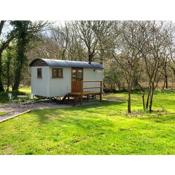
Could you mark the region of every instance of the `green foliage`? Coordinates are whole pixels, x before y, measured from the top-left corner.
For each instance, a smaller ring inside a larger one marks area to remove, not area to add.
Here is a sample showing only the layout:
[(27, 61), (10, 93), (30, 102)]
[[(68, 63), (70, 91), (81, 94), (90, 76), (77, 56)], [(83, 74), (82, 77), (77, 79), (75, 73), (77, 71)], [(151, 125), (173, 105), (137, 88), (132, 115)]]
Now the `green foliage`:
[(19, 84), (20, 84), (22, 68), (23, 68), (24, 64), (26, 61), (27, 60), (26, 57), (27, 45), (28, 47), (29, 42), (32, 38), (33, 37), (33, 33), (29, 31), (32, 24), (32, 22), (28, 21), (13, 21), (12, 23), (14, 26), (16, 30), (16, 37), (17, 41), (16, 48), (17, 57), (16, 55), (15, 75), (14, 80), (13, 91), (18, 91)]
[[(14, 99), (13, 100), (13, 102), (16, 102), (16, 103), (19, 102), (23, 102), (20, 100), (27, 101), (29, 100), (29, 96), (31, 92), (31, 88), (29, 87), (20, 87), (17, 93), (17, 95), (28, 95), (28, 97), (26, 98), (21, 99), (17, 97)], [(8, 96), (8, 92), (0, 92), (0, 104), (3, 103), (7, 103), (12, 102), (11, 100), (10, 102)], [(12, 93), (12, 91), (13, 90), (9, 89), (9, 92)]]
[(127, 93), (111, 94), (104, 96), (104, 98), (112, 101), (104, 101), (101, 103), (93, 104), (95, 105), (58, 109), (54, 109), (36, 110), (30, 113), (18, 117), (0, 124), (0, 154), (94, 154), (92, 155), (120, 154), (124, 155), (129, 154), (175, 154), (175, 111), (174, 107), (175, 99), (175, 94), (157, 92), (155, 96), (155, 110), (152, 114), (142, 112), (141, 99), (140, 94), (133, 94), (132, 99), (134, 109), (131, 115), (126, 114), (126, 105)]
[(123, 77), (123, 73), (121, 69), (120, 68), (116, 68), (116, 64), (109, 63), (105, 66), (104, 77), (104, 84), (108, 85), (109, 86), (104, 88), (108, 89), (119, 90), (123, 90), (125, 89), (124, 85), (126, 80)]
[(32, 46), (40, 37), (39, 33), (47, 24), (46, 22), (38, 21), (39, 22), (23, 21), (6, 21), (7, 27), (9, 27), (9, 30), (3, 32), (8, 33), (2, 37), (0, 35), (0, 90), (1, 92), (8, 91), (10, 86), (12, 86), (15, 93), (16, 91), (17, 93), (19, 85), (22, 79), (24, 79), (24, 75), (28, 75), (28, 73), (26, 70), (28, 66), (27, 53)]
[(0, 92), (0, 104), (3, 103), (7, 103), (9, 101), (8, 97), (8, 93), (4, 92)]
[(3, 82), (5, 90), (6, 91), (8, 92), (10, 87), (13, 84), (14, 78), (13, 74), (14, 76), (15, 64), (15, 59), (13, 58), (17, 58), (16, 57), (15, 42), (12, 42), (8, 48), (3, 52), (2, 57), (2, 65), (3, 75), (2, 73)]

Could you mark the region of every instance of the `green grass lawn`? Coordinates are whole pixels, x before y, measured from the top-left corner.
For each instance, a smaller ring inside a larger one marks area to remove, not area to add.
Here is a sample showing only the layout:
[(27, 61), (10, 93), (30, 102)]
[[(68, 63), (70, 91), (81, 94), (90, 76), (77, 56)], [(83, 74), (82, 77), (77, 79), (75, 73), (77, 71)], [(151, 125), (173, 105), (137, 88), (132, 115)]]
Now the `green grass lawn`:
[(37, 110), (2, 123), (0, 123), (0, 154), (91, 154), (95, 155), (124, 154), (122, 155), (131, 154), (175, 154), (175, 92), (163, 93), (158, 92), (155, 96), (153, 109), (158, 111), (151, 114), (142, 113), (141, 96), (135, 93), (132, 97), (134, 114), (129, 117), (126, 113), (126, 94), (124, 93), (105, 96), (105, 99), (109, 99), (118, 100), (115, 102), (110, 102), (104, 101), (95, 105), (69, 108), (63, 109), (55, 109)]
[(28, 94), (28, 96), (31, 92), (31, 88), (26, 86), (21, 87), (19, 88), (19, 92), (26, 94)]
[(1, 112), (0, 110), (0, 116), (7, 114), (5, 113), (7, 112)]

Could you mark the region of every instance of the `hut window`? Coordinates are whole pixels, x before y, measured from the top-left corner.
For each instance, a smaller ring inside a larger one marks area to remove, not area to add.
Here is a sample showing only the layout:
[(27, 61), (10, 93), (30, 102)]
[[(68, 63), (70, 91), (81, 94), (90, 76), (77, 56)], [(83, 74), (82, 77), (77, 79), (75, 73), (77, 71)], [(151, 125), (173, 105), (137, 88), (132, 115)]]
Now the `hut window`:
[(63, 78), (63, 69), (61, 68), (52, 68), (52, 78)]
[(42, 78), (42, 68), (37, 68), (37, 78), (40, 79)]

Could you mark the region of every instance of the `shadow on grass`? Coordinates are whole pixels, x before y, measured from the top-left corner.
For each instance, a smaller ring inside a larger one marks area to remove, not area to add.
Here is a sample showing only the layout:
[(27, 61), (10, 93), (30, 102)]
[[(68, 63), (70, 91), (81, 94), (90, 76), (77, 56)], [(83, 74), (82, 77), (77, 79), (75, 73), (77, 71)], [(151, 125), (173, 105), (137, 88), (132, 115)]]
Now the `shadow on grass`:
[(34, 113), (34, 117), (37, 117), (39, 122), (41, 125), (42, 127), (42, 124), (48, 124), (47, 128), (48, 127), (58, 128), (60, 129), (63, 128), (70, 128), (69, 130), (73, 132), (74, 129), (80, 129), (89, 132), (90, 135), (94, 133), (90, 133), (90, 130), (95, 130), (96, 132), (100, 132), (103, 130), (111, 130), (110, 128), (114, 125), (112, 121), (111, 120), (102, 118), (100, 120), (99, 118), (87, 113), (86, 116), (76, 115), (76, 113), (75, 113), (71, 115), (62, 114), (57, 111), (52, 111), (54, 112), (49, 111), (46, 111), (42, 116), (40, 111), (35, 111)]
[(142, 120), (147, 120), (158, 123), (166, 124), (170, 124), (170, 123), (174, 124), (175, 122), (175, 113), (161, 114), (161, 115), (158, 113), (154, 115), (155, 116), (151, 115), (143, 118), (139, 118)]
[[(32, 115), (36, 116), (39, 120), (40, 123), (45, 123), (52, 122), (52, 120), (57, 120), (61, 122), (70, 120), (74, 119), (74, 122), (78, 123), (78, 121), (82, 120), (85, 114), (86, 116), (86, 118), (93, 121), (99, 118), (99, 117), (95, 115), (100, 114), (107, 114), (106, 108), (110, 107), (110, 106), (114, 107), (122, 104), (126, 102), (115, 102), (103, 101), (95, 104), (87, 105), (83, 106), (78, 106), (66, 108), (62, 108), (46, 109), (42, 109), (34, 110), (32, 113)], [(104, 110), (106, 111), (103, 111)], [(66, 119), (67, 117), (67, 120)]]
[(75, 110), (90, 109), (96, 107), (105, 107), (103, 106), (107, 107), (116, 105), (120, 105), (126, 103), (125, 101), (117, 101), (103, 100), (102, 102), (98, 102), (91, 104), (79, 106), (76, 106), (68, 109), (71, 109), (72, 111)]
[(96, 115), (100, 114), (102, 115), (104, 114), (108, 114), (111, 110), (115, 110), (116, 108), (116, 111), (118, 107), (118, 110), (121, 106), (122, 105), (126, 103), (123, 101), (118, 102), (112, 101), (104, 100), (101, 102), (96, 102), (98, 103), (82, 106), (84, 105), (80, 106), (74, 107), (68, 109), (70, 113), (71, 112), (81, 112), (79, 113), (83, 112), (91, 114), (89, 115), (98, 114)]

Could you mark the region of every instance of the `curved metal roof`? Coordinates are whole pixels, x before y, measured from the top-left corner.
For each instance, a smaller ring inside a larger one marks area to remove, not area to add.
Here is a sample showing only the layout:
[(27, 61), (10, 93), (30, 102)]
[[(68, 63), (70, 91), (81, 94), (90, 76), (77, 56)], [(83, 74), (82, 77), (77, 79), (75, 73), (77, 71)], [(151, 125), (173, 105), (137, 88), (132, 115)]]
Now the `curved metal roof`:
[(53, 67), (71, 67), (86, 68), (101, 69), (103, 69), (103, 65), (95, 62), (92, 62), (90, 65), (88, 62), (82, 61), (76, 61), (64, 60), (48, 59), (42, 58), (40, 59), (36, 59), (32, 61), (29, 65), (30, 67), (35, 66), (36, 66), (36, 61), (40, 61), (45, 63), (46, 66)]

